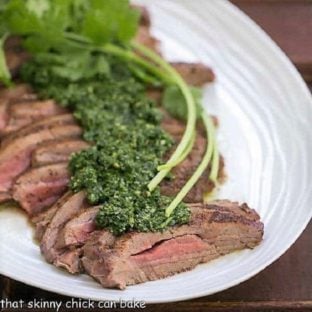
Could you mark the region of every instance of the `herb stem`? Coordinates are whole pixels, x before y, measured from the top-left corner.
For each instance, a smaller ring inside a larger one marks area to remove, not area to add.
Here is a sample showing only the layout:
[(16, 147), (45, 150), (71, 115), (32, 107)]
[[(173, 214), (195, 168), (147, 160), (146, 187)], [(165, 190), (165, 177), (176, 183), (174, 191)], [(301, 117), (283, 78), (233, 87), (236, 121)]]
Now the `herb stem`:
[(159, 171), (157, 175), (152, 179), (148, 185), (148, 190), (153, 191), (158, 185), (166, 176), (172, 168), (183, 160), (181, 157), (186, 150), (192, 138), (193, 134), (195, 130), (196, 122), (196, 105), (192, 94), (188, 86), (178, 72), (158, 55), (149, 49), (142, 45), (136, 42), (132, 42), (132, 47), (142, 54), (150, 59), (166, 71), (172, 78), (180, 89), (182, 93), (186, 100), (188, 114), (186, 126), (183, 136), (178, 146), (166, 164), (166, 168)]
[[(170, 165), (176, 166), (177, 165), (184, 160), (191, 151), (193, 147), (195, 141), (196, 135), (196, 131), (194, 131), (190, 142), (183, 154), (181, 155), (180, 159), (175, 162), (174, 162), (171, 164)], [(170, 168), (171, 167), (167, 165), (169, 164), (165, 164), (157, 167), (157, 168), (159, 171)]]
[(220, 157), (217, 145), (217, 142), (215, 137), (213, 137), (213, 143), (212, 143), (214, 147), (213, 152), (212, 160), (211, 169), (210, 173), (209, 178), (215, 185), (218, 183), (218, 177), (219, 169)]
[(0, 81), (1, 81), (7, 86), (11, 86), (12, 84), (11, 78), (11, 74), (8, 68), (4, 51), (4, 45), (5, 41), (9, 35), (9, 33), (5, 33), (1, 36), (0, 41)]
[(113, 44), (106, 44), (100, 49), (105, 52), (113, 55), (118, 56), (129, 61), (136, 63), (140, 65), (158, 77), (164, 82), (168, 84), (170, 84), (174, 83), (173, 79), (164, 72), (161, 70), (156, 66), (147, 61), (133, 52), (132, 51), (123, 49)]
[(65, 38), (71, 40), (81, 42), (79, 43), (90, 44), (88, 45), (92, 44), (92, 41), (85, 37), (85, 36), (77, 34), (78, 33), (68, 32), (67, 31), (65, 32), (64, 33)]
[(164, 83), (171, 84), (173, 83), (172, 79), (156, 66), (145, 60), (141, 57), (135, 54), (133, 51), (122, 48), (114, 44), (108, 43), (101, 47), (93, 46), (92, 42), (87, 38), (81, 35), (69, 32), (65, 32), (64, 34), (66, 38), (77, 43), (79, 43), (91, 46), (94, 51), (98, 51), (103, 52), (120, 57), (122, 59), (138, 64), (161, 79)]
[(214, 144), (212, 144), (214, 136), (214, 127), (210, 116), (209, 116), (203, 111), (201, 115), (203, 121), (206, 129), (207, 135), (207, 146), (205, 154), (201, 162), (197, 168), (194, 173), (183, 187), (176, 196), (166, 209), (166, 217), (170, 217), (170, 216), (175, 209), (191, 189), (195, 184), (203, 173), (207, 167), (213, 155), (214, 148)]

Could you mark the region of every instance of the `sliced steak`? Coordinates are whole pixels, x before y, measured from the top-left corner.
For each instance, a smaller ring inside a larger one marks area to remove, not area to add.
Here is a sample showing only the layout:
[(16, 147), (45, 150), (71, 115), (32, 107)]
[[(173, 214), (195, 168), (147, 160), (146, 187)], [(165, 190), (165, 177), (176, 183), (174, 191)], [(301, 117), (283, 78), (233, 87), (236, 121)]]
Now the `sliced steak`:
[(26, 84), (19, 84), (11, 88), (5, 88), (1, 90), (0, 91), (0, 99), (2, 100), (6, 99), (7, 100), (17, 100), (24, 96), (28, 94), (32, 94), (33, 91), (32, 90), (30, 86)]
[(64, 162), (68, 161), (71, 154), (75, 152), (78, 152), (91, 146), (86, 142), (82, 140), (76, 139), (68, 139), (70, 140), (54, 141), (45, 143), (37, 147), (34, 151), (32, 155), (32, 166), (40, 166), (53, 163)]
[(155, 52), (159, 53), (159, 41), (151, 34), (149, 26), (141, 25), (140, 25), (137, 33), (135, 39), (137, 42), (142, 44), (155, 51)]
[(6, 125), (4, 129), (0, 129), (0, 135), (6, 135), (20, 129), (25, 126), (33, 123), (33, 122), (49, 116), (57, 115), (66, 113), (66, 110), (58, 105), (52, 100), (40, 101), (35, 100), (31, 101), (27, 100), (23, 100), (10, 105), (8, 111), (9, 117)]
[(48, 209), (32, 217), (31, 221), (35, 226), (35, 233), (34, 237), (37, 241), (41, 241), (42, 238), (46, 229), (54, 216), (59, 207), (59, 205), (53, 205)]
[(62, 255), (65, 250), (59, 249), (55, 246), (59, 233), (67, 222), (73, 218), (77, 213), (83, 209), (88, 207), (85, 194), (84, 192), (80, 192), (75, 194), (67, 193), (54, 205), (58, 205), (58, 208), (43, 236), (40, 245), (41, 251), (44, 256), (49, 263), (52, 263), (57, 260), (58, 256)]
[(63, 228), (59, 232), (54, 248), (58, 254), (53, 263), (57, 266), (61, 267), (65, 269), (72, 274), (78, 273), (83, 271), (83, 268), (81, 264), (81, 259), (82, 251), (81, 246), (93, 236), (96, 231), (96, 224), (95, 219), (97, 214), (99, 210), (99, 207), (90, 207), (79, 212), (74, 218), (67, 222)]
[(8, 88), (0, 90), (0, 131), (6, 127), (9, 118), (9, 114), (8, 110), (9, 108), (9, 104), (13, 101), (19, 99), (32, 92), (30, 86), (25, 84), (20, 84), (12, 88)]
[(56, 266), (64, 269), (70, 273), (73, 274), (81, 273), (82, 271), (81, 263), (80, 259), (81, 253), (81, 249), (77, 248), (72, 250), (67, 250), (65, 251), (57, 257), (53, 264)]
[(75, 137), (79, 137), (82, 133), (82, 129), (75, 125), (70, 125), (58, 126), (48, 128), (13, 139), (0, 150), (0, 192), (8, 192), (17, 176), (24, 172), (30, 165), (32, 152), (39, 144), (45, 141), (55, 140), (64, 138)]
[(58, 238), (56, 245), (57, 248), (65, 248), (71, 246), (77, 246), (82, 244), (89, 238), (90, 234), (96, 230), (96, 224), (95, 219), (100, 207), (91, 207), (79, 213), (78, 215), (68, 222), (60, 232)]
[[(123, 289), (128, 285), (159, 279), (194, 268), (198, 264), (206, 262), (236, 250), (247, 248), (253, 248), (259, 244), (263, 235), (263, 224), (259, 221), (259, 217), (255, 211), (248, 208), (246, 204), (240, 206), (236, 203), (217, 201), (208, 205), (202, 204), (194, 204), (189, 206), (192, 212), (190, 224), (173, 227), (163, 232), (151, 233), (140, 233), (136, 232), (128, 233), (113, 240), (108, 239), (100, 241), (101, 235), (97, 234), (97, 239), (91, 247), (89, 242), (85, 246), (82, 262), (87, 272), (104, 286)], [(103, 235), (107, 236), (106, 230)]]
[(23, 137), (30, 134), (59, 125), (59, 126), (64, 125), (71, 125), (76, 124), (74, 116), (71, 114), (62, 114), (60, 115), (52, 116), (44, 118), (33, 123), (23, 128), (16, 132), (12, 133), (8, 135), (4, 138), (3, 139), (1, 143), (1, 147), (4, 147), (10, 143), (14, 140), (18, 138)]
[(93, 267), (96, 262), (101, 261), (102, 255), (104, 252), (110, 248), (112, 248), (114, 243), (117, 238), (110, 231), (106, 230), (99, 230), (93, 232), (82, 248), (82, 252), (83, 256), (82, 260), (83, 262), (83, 266), (89, 274), (93, 271)]
[(195, 86), (201, 86), (206, 83), (211, 82), (215, 80), (215, 76), (211, 68), (203, 64), (199, 63), (189, 63), (178, 62), (174, 63), (170, 63), (180, 74), (185, 80), (188, 84)]
[(13, 197), (28, 214), (32, 216), (40, 212), (45, 208), (50, 206), (57, 201), (57, 200), (67, 189), (70, 177), (67, 167), (67, 163), (61, 163), (30, 169), (18, 178), (13, 187), (12, 191)]

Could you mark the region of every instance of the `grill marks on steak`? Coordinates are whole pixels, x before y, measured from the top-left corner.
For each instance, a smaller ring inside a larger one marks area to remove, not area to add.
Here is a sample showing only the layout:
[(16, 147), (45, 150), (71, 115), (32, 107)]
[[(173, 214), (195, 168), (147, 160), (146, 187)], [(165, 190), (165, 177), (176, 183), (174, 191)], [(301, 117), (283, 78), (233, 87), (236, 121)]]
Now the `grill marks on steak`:
[[(245, 205), (240, 206), (236, 203), (219, 201), (208, 205), (202, 204), (190, 205), (192, 216), (189, 224), (171, 228), (163, 233), (129, 233), (114, 239), (101, 239), (101, 234), (96, 233), (95, 237), (96, 241), (89, 242), (83, 247), (84, 253), (82, 262), (87, 272), (106, 287), (116, 287), (122, 289), (129, 285), (162, 278), (194, 268), (198, 264), (209, 261), (227, 253), (245, 248), (253, 248), (262, 241), (263, 231), (263, 225), (255, 211), (250, 209)], [(105, 230), (102, 235), (108, 236)]]
[(45, 143), (39, 146), (32, 154), (32, 166), (40, 166), (49, 164), (53, 163), (64, 162), (68, 161), (71, 154), (75, 152), (78, 152), (91, 146), (86, 142), (82, 140), (78, 139), (67, 139), (69, 140), (54, 141)]
[(17, 179), (12, 190), (13, 197), (28, 214), (32, 216), (40, 212), (44, 209), (52, 205), (67, 189), (70, 177), (66, 163), (62, 163), (58, 164), (50, 165), (31, 169)]

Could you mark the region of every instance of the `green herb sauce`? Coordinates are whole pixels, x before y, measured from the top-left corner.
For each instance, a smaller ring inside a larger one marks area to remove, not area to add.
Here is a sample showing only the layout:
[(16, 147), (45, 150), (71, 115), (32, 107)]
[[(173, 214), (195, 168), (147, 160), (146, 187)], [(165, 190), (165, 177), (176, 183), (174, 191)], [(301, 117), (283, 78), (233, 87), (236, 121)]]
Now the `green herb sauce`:
[(62, 105), (71, 109), (84, 130), (83, 139), (94, 144), (88, 149), (72, 155), (69, 165), (72, 175), (70, 187), (74, 192), (85, 190), (90, 204), (103, 204), (97, 217), (98, 227), (110, 229), (114, 234), (118, 235), (130, 230), (145, 231), (158, 231), (173, 225), (187, 223), (190, 216), (190, 212), (186, 205), (181, 202), (168, 219), (165, 214), (165, 209), (173, 199), (161, 195), (158, 187), (152, 194), (148, 190), (147, 185), (157, 172), (157, 168), (162, 162), (163, 156), (172, 146), (173, 140), (160, 126), (162, 115), (153, 102), (145, 94), (145, 85), (136, 78), (126, 64), (116, 60), (112, 57), (106, 56), (106, 63), (102, 62), (99, 56), (93, 55), (92, 60), (101, 70), (89, 71), (89, 75), (73, 76), (74, 68), (64, 72), (59, 66), (60, 60), (56, 60), (48, 56), (42, 57), (36, 57), (22, 68), (22, 77), (24, 81), (28, 82), (45, 98), (53, 98)]

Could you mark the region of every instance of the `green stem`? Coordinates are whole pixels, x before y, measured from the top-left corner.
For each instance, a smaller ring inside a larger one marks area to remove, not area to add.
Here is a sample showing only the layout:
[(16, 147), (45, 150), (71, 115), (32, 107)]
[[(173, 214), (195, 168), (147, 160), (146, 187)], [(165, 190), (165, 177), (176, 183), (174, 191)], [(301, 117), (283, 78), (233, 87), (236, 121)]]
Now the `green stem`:
[(193, 147), (195, 140), (196, 136), (196, 132), (194, 131), (192, 138), (187, 148), (184, 152), (180, 157), (180, 159), (168, 165), (168, 164), (161, 165), (156, 168), (160, 171), (166, 169), (171, 168), (170, 166), (172, 165), (173, 167), (177, 165), (184, 160), (191, 151)]
[(218, 150), (216, 138), (214, 136), (213, 140), (213, 144), (214, 148), (212, 161), (210, 175), (209, 174), (209, 179), (216, 185), (218, 182), (219, 167), (220, 159), (219, 151)]
[(178, 72), (157, 54), (139, 43), (133, 42), (132, 47), (142, 54), (150, 59), (166, 71), (173, 79), (181, 91), (186, 100), (187, 106), (188, 116), (185, 131), (181, 140), (178, 146), (175, 151), (171, 156), (166, 165), (166, 169), (161, 170), (150, 182), (148, 185), (149, 190), (153, 191), (158, 185), (166, 176), (169, 172), (174, 166), (173, 164), (177, 164), (181, 162), (181, 155), (186, 151), (195, 130), (196, 122), (196, 104), (194, 100), (193, 96), (188, 86)]
[(108, 43), (100, 47), (94, 46), (92, 42), (87, 38), (83, 36), (69, 32), (65, 32), (64, 34), (67, 39), (76, 43), (77, 44), (83, 44), (83, 46), (91, 46), (92, 50), (97, 51), (104, 52), (116, 56), (120, 57), (120, 58), (140, 65), (151, 73), (158, 77), (165, 83), (170, 84), (175, 83), (165, 73), (156, 66), (134, 53), (133, 51), (122, 48), (114, 44)]
[(100, 49), (105, 52), (113, 55), (118, 56), (123, 59), (136, 63), (140, 65), (156, 76), (160, 78), (163, 81), (168, 84), (171, 84), (175, 82), (165, 73), (156, 66), (147, 61), (133, 52), (132, 51), (123, 49), (115, 45), (111, 44), (106, 44)]
[(86, 44), (91, 45), (92, 45), (92, 41), (84, 36), (74, 33), (70, 32), (69, 32), (64, 32), (64, 37), (67, 39), (75, 41)]
[(11, 78), (11, 74), (8, 68), (4, 51), (4, 45), (5, 41), (9, 35), (9, 33), (5, 33), (0, 39), (0, 81), (1, 81), (7, 86), (11, 86), (12, 84)]
[(209, 116), (203, 111), (201, 115), (206, 129), (207, 135), (207, 146), (205, 154), (201, 162), (197, 168), (194, 173), (180, 191), (166, 209), (166, 216), (169, 217), (175, 209), (195, 184), (201, 176), (207, 167), (213, 155), (214, 144), (208, 142), (213, 142), (214, 134), (214, 128), (213, 123), (210, 116)]

